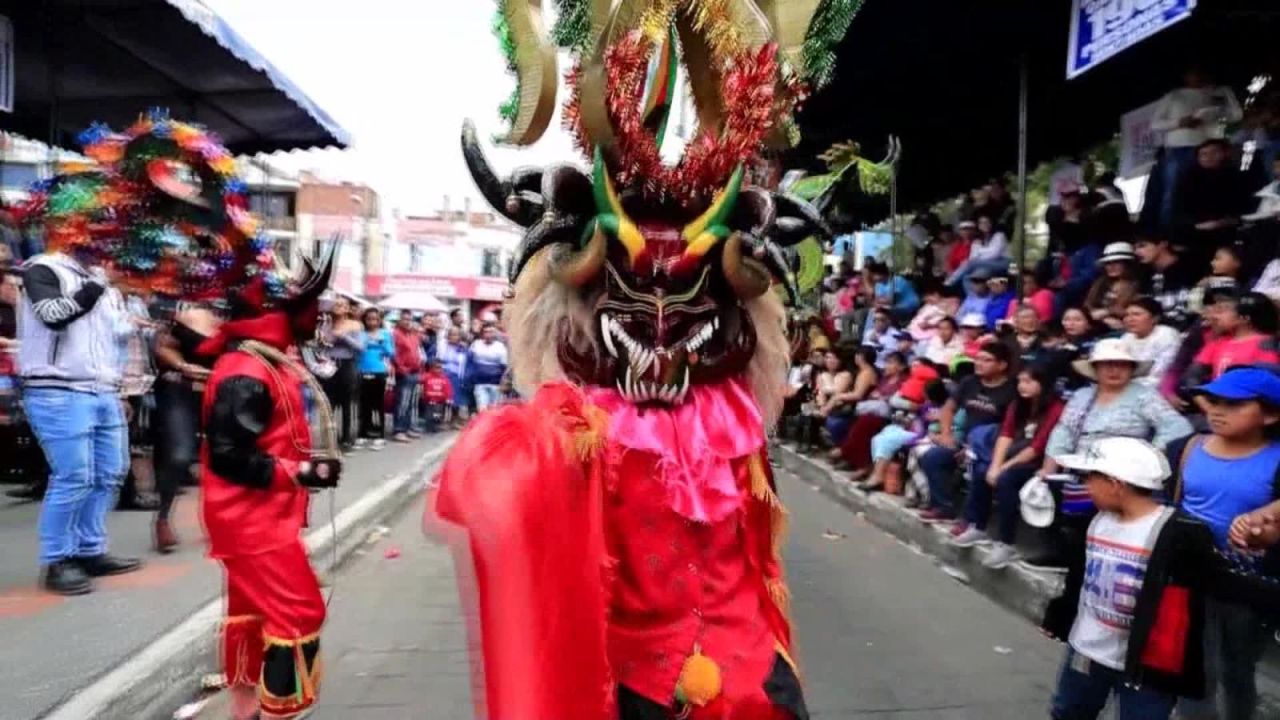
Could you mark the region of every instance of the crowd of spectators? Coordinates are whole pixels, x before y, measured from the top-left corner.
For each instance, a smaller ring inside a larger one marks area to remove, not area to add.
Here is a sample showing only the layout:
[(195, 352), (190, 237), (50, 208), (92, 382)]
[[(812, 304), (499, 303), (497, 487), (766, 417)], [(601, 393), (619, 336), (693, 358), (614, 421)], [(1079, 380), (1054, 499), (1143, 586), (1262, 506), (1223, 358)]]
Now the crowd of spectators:
[[(1148, 186), (1146, 211), (1132, 217), (1111, 174), (1103, 173), (1087, 187), (1080, 172), (1058, 173), (1044, 220), (1050, 234), (1044, 259), (1021, 268), (1012, 261), (1014, 205), (1001, 181), (973, 190), (949, 224), (930, 212), (917, 216), (908, 233), (917, 249), (914, 265), (904, 274), (866, 257), (856, 273), (848, 259), (825, 279), (819, 308), (792, 318), (793, 356), (782, 438), (829, 460), (865, 490), (901, 494), (923, 523), (946, 526), (949, 542), (960, 548), (984, 547), (982, 563), (997, 572), (1013, 564), (1059, 572), (1088, 555), (1098, 506), (1080, 467), (1060, 467), (1055, 458), (1086, 456), (1101, 439), (1135, 438), (1164, 451), (1178, 490), (1155, 494), (1158, 500), (1210, 526), (1216, 551), (1264, 574), (1274, 553), (1245, 552), (1230, 541), (1229, 528), (1242, 517), (1272, 523), (1267, 507), (1280, 498), (1280, 323), (1276, 303), (1280, 298), (1280, 161), (1243, 170), (1245, 151), (1224, 133), (1240, 111), (1229, 91), (1212, 86), (1202, 74), (1188, 73), (1187, 85), (1163, 101), (1159, 118), (1167, 140)], [(1226, 718), (1250, 718), (1257, 699), (1253, 676), (1267, 636), (1259, 614), (1246, 605), (1210, 597), (1205, 622), (1205, 666)]]

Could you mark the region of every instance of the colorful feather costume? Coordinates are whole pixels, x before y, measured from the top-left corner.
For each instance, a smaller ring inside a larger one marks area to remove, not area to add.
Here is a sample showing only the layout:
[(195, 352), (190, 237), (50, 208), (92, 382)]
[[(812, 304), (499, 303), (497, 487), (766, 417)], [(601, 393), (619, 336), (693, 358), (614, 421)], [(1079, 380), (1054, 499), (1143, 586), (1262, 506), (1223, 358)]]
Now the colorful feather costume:
[[(780, 411), (789, 355), (783, 300), (793, 289), (781, 249), (827, 230), (817, 212), (795, 197), (743, 185), (744, 168), (768, 143), (785, 144), (795, 133), (789, 116), (804, 94), (806, 30), (819, 2), (728, 0), (579, 1), (561, 2), (557, 39), (578, 53), (566, 123), (594, 163), (590, 174), (568, 164), (497, 176), (486, 162), (471, 124), (463, 128), (463, 151), (476, 183), (494, 209), (528, 230), (512, 267), (513, 294), (505, 310), (516, 384), (531, 400), (483, 413), (464, 432), (444, 465), (429, 520), (441, 519), (457, 542), (459, 573), (476, 600), (484, 689), (477, 712), (494, 720), (701, 718), (753, 720), (808, 718), (792, 653), (787, 590), (778, 553), (785, 515), (769, 471), (765, 431)], [(538, 1), (501, 2), (500, 30), (519, 81), (509, 142), (535, 141), (550, 123), (557, 81), (555, 48), (543, 38)], [(677, 165), (668, 166), (658, 158), (678, 62), (683, 62), (697, 102), (700, 128)]]

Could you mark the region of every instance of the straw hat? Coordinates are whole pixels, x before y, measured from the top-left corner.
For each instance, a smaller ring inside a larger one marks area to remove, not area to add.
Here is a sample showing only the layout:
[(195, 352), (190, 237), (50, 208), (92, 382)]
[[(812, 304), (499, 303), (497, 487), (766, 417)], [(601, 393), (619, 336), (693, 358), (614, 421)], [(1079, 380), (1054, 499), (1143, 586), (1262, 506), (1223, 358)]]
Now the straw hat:
[(1101, 362), (1126, 362), (1134, 364), (1134, 377), (1145, 375), (1150, 369), (1153, 364), (1149, 361), (1140, 361), (1133, 356), (1126, 344), (1120, 338), (1107, 338), (1097, 342), (1087, 360), (1083, 359), (1077, 360), (1072, 363), (1073, 369), (1083, 376), (1096, 381), (1097, 377), (1094, 364)]

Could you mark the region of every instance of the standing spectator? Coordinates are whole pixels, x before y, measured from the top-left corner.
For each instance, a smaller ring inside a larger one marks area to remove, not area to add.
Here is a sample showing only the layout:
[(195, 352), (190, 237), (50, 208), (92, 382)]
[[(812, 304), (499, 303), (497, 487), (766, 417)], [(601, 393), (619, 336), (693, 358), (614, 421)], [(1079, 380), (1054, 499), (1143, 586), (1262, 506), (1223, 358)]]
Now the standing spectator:
[(481, 330), (479, 338), (470, 347), (470, 363), (468, 375), (475, 394), (476, 409), (479, 413), (498, 402), (498, 386), (509, 365), (507, 346), (497, 340), (497, 327), (492, 324), (485, 324)]
[(417, 392), (423, 367), (421, 341), (415, 327), (409, 310), (401, 310), (393, 336), (394, 346), (395, 394), (395, 409), (393, 425), (393, 440), (397, 442), (406, 442), (419, 435), (412, 426)]
[(1244, 174), (1230, 162), (1232, 150), (1230, 144), (1223, 140), (1209, 140), (1198, 148), (1195, 163), (1182, 178), (1177, 190), (1174, 221), (1177, 234), (1194, 266), (1200, 267), (1209, 261), (1217, 247), (1233, 242), (1242, 216), (1250, 211), (1252, 193)]
[(146, 401), (150, 395), (156, 376), (151, 349), (154, 330), (146, 303), (139, 295), (131, 294), (123, 299), (124, 311), (118, 333), (121, 374), (121, 397), (125, 404), (130, 454), (130, 467), (120, 491), (117, 510), (157, 510), (159, 503), (150, 471), (152, 464), (144, 461), (143, 451), (149, 424), (149, 412)]
[[(1213, 382), (1197, 389), (1212, 431), (1210, 435), (1192, 437), (1181, 447), (1170, 447), (1170, 455), (1180, 467), (1173, 498), (1180, 509), (1208, 526), (1218, 549), (1229, 550), (1229, 532), (1235, 518), (1268, 506), (1280, 496), (1280, 445), (1274, 433), (1280, 420), (1280, 380), (1271, 370), (1241, 368), (1227, 371)], [(1249, 720), (1255, 716), (1257, 701), (1255, 670), (1270, 637), (1258, 611), (1238, 603), (1210, 597), (1204, 613), (1205, 700), (1180, 703), (1180, 711), (1190, 717), (1213, 717), (1216, 704), (1222, 720)]]
[[(1178, 702), (1181, 717), (1195, 717), (1179, 698), (1200, 697), (1211, 660), (1201, 653), (1202, 637), (1207, 640), (1211, 629), (1205, 622), (1218, 597), (1265, 607), (1277, 603), (1275, 583), (1244, 576), (1214, 550), (1210, 532), (1200, 520), (1161, 504), (1158, 498), (1170, 474), (1170, 465), (1153, 445), (1132, 437), (1102, 438), (1086, 452), (1060, 457), (1062, 465), (1084, 476), (1089, 495), (1100, 511), (1087, 528), (1087, 543), (1073, 555), (1062, 595), (1049, 603), (1041, 630), (1069, 645), (1051, 705), (1053, 718), (1098, 719), (1114, 693), (1118, 720), (1167, 720)], [(1224, 720), (1252, 718), (1252, 707), (1223, 716)], [(1243, 640), (1260, 647), (1266, 634), (1260, 632)]]
[(440, 359), (444, 370), (452, 386), (453, 413), (455, 421), (460, 421), (464, 416), (464, 411), (469, 405), (467, 398), (469, 391), (466, 380), (470, 362), (469, 357), (469, 349), (463, 338), (461, 331), (456, 328), (450, 328), (447, 333), (446, 342), (440, 353)]
[[(953, 521), (956, 517), (952, 487), (959, 461), (967, 449), (978, 458), (975, 462), (975, 474), (980, 474), (977, 465), (983, 474), (993, 452), (998, 428), (1017, 391), (1009, 376), (1011, 357), (1007, 347), (997, 342), (988, 342), (982, 346), (975, 359), (975, 372), (958, 384), (942, 411), (939, 432), (931, 439), (934, 446), (920, 460), (921, 467), (928, 478), (931, 504), (919, 515), (923, 522)], [(966, 416), (963, 435), (957, 436), (956, 413), (962, 410)]]
[(1015, 543), (1020, 504), (1019, 493), (1022, 487), (1039, 469), (1050, 434), (1063, 410), (1063, 404), (1054, 391), (1052, 376), (1044, 365), (1023, 368), (1017, 375), (1017, 397), (1005, 413), (986, 473), (973, 472), (970, 481), (963, 522), (953, 527), (951, 543), (958, 547), (969, 547), (987, 540), (987, 529), (994, 499), (998, 515), (995, 547), (983, 564), (991, 569), (1002, 569), (1016, 558)]
[(1057, 206), (1052, 205), (1046, 210), (1045, 221), (1049, 231), (1049, 244), (1050, 252), (1065, 256), (1069, 255), (1088, 243), (1087, 216), (1080, 185), (1074, 182), (1064, 184), (1058, 188), (1061, 198), (1061, 204)]
[(329, 345), (328, 356), (335, 363), (336, 371), (324, 381), (325, 390), (340, 425), (339, 444), (343, 453), (355, 449), (357, 432), (356, 403), (358, 388), (357, 358), (364, 348), (364, 333), (362, 325), (357, 319), (349, 301), (343, 297), (339, 297), (334, 301), (331, 311), (331, 322), (323, 330), (323, 341)]
[(980, 214), (977, 221), (978, 235), (969, 249), (968, 259), (946, 281), (948, 285), (960, 285), (974, 271), (984, 269), (988, 271), (1007, 270), (1009, 259), (1007, 255), (1008, 245), (1007, 235), (995, 226), (993, 218), (987, 214)]
[(1225, 125), (1239, 121), (1243, 114), (1235, 95), (1229, 87), (1214, 85), (1211, 77), (1202, 69), (1192, 67), (1185, 73), (1183, 87), (1170, 91), (1159, 101), (1151, 122), (1151, 130), (1163, 133), (1163, 157), (1153, 174), (1158, 180), (1159, 196), (1147, 198), (1147, 206), (1159, 211), (1158, 221), (1160, 226), (1168, 228), (1173, 222), (1177, 192), (1181, 179), (1196, 160), (1196, 149), (1208, 140), (1224, 138)]
[(1122, 328), (1125, 309), (1130, 301), (1137, 296), (1138, 292), (1134, 269), (1135, 256), (1132, 245), (1126, 242), (1115, 242), (1106, 246), (1098, 262), (1103, 268), (1103, 275), (1094, 282), (1085, 300), (1085, 305), (1094, 321), (1115, 330)]
[(197, 482), (191, 468), (199, 461), (203, 390), (215, 358), (205, 356), (199, 351), (202, 343), (217, 332), (221, 320), (204, 305), (184, 303), (174, 310), (172, 317), (156, 338), (155, 353), (160, 374), (155, 386), (154, 443), (153, 462), (160, 502), (153, 533), (154, 549), (162, 554), (171, 552), (180, 543), (170, 521), (172, 507), (182, 487)]
[(383, 325), (382, 312), (376, 306), (364, 309), (361, 318), (363, 327), (362, 340), (363, 348), (358, 356), (357, 368), (360, 378), (359, 401), (360, 408), (359, 437), (356, 441), (357, 447), (368, 447), (374, 450), (381, 450), (385, 445), (386, 432), (385, 427), (386, 389), (389, 370), (394, 367), (395, 347), (392, 335)]
[(1155, 299), (1142, 296), (1131, 301), (1125, 311), (1124, 324), (1126, 332), (1121, 338), (1129, 351), (1138, 362), (1150, 363), (1149, 372), (1136, 381), (1156, 389), (1173, 363), (1183, 339), (1176, 330), (1160, 323), (1162, 308)]
[(1198, 273), (1165, 235), (1143, 235), (1136, 240), (1135, 251), (1141, 266), (1146, 272), (1146, 280), (1141, 286), (1142, 294), (1153, 297), (1160, 303), (1165, 319), (1178, 329), (1185, 329), (1191, 320), (1187, 314), (1191, 290), (1196, 284)]
[(39, 521), (41, 581), (43, 588), (59, 594), (83, 594), (93, 590), (92, 577), (132, 572), (142, 565), (138, 559), (116, 557), (108, 552), (106, 515), (116, 503), (118, 490), (127, 468), (127, 441), (124, 414), (117, 394), (120, 378), (115, 358), (99, 349), (114, 347), (117, 312), (106, 297), (109, 280), (103, 269), (88, 270), (68, 254), (52, 252), (36, 256), (26, 264), (24, 279), (27, 292), (20, 301), (19, 366), (24, 385), (23, 402), (29, 421), (50, 465), (51, 474)]

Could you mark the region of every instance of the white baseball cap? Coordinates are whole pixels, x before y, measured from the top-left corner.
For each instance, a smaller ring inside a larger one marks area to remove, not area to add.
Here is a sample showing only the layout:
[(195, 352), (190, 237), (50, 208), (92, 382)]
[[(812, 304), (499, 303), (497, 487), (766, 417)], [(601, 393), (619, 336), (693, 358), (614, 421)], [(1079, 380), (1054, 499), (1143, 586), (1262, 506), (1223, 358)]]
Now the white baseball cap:
[(1019, 493), (1020, 505), (1020, 511), (1023, 519), (1030, 527), (1045, 528), (1051, 526), (1055, 516), (1055, 502), (1051, 489), (1041, 477), (1037, 475), (1031, 478), (1022, 488)]
[(1107, 437), (1091, 443), (1082, 452), (1053, 458), (1059, 465), (1077, 472), (1088, 473), (1097, 472), (1137, 487), (1155, 491), (1161, 490), (1172, 472), (1165, 455), (1147, 441), (1129, 437)]
[(960, 319), (959, 327), (986, 328), (987, 322), (984, 315), (977, 313), (967, 313)]

